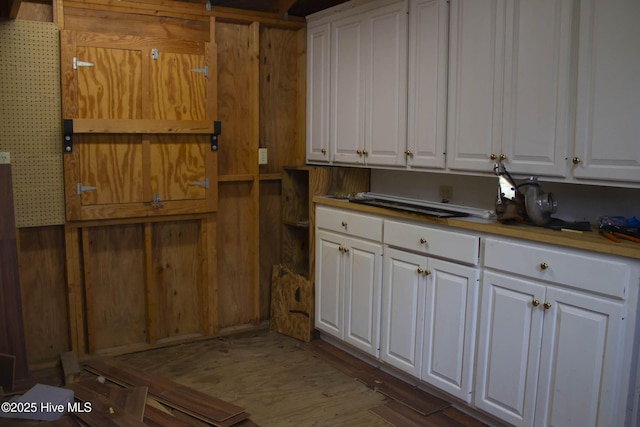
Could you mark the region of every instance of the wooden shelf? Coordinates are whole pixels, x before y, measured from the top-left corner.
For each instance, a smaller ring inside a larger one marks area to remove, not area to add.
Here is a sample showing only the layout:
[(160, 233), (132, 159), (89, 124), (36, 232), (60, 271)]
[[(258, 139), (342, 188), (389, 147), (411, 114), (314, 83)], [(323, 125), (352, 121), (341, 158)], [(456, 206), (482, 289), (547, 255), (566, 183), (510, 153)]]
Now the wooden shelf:
[(283, 264), (296, 273), (300, 274), (313, 281), (314, 273), (314, 233), (315, 221), (313, 207), (313, 197), (319, 195), (332, 194), (336, 192), (349, 192), (368, 191), (370, 176), (368, 169), (335, 167), (311, 166), (284, 166), (282, 181), (282, 233), (282, 258)]

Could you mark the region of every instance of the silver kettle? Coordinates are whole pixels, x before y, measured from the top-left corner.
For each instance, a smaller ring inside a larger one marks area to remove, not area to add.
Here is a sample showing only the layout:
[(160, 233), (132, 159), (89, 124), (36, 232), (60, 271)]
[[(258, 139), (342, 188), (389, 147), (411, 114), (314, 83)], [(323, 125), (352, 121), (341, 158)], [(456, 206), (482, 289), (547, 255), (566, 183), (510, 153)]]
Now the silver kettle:
[(552, 193), (545, 193), (537, 180), (537, 177), (531, 176), (524, 182), (518, 185), (525, 197), (525, 206), (528, 218), (532, 222), (536, 225), (545, 225), (549, 223), (551, 219), (551, 215), (557, 211), (557, 203)]

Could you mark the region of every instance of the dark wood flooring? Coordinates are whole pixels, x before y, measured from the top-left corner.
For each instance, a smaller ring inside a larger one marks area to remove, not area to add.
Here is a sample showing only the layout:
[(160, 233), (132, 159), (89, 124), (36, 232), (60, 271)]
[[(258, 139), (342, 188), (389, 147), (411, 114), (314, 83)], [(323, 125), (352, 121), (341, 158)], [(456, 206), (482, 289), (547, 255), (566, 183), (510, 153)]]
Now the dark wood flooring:
[[(356, 426), (369, 427), (386, 426), (481, 427), (486, 425), (452, 407), (448, 402), (432, 396), (365, 363), (320, 340), (305, 343), (274, 332), (264, 331), (196, 342), (121, 356), (117, 360), (155, 375), (163, 377), (246, 409), (253, 423), (262, 427), (313, 426)], [(38, 374), (51, 385), (61, 385), (61, 376)], [(10, 425), (0, 419), (0, 426)]]

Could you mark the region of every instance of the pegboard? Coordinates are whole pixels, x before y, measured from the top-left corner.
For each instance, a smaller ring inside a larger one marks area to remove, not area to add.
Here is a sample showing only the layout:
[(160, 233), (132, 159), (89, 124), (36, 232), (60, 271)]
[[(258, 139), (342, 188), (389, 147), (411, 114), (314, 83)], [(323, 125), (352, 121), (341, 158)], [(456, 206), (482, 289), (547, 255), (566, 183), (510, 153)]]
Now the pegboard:
[(12, 171), (16, 226), (25, 227), (64, 224), (65, 220), (62, 137), (60, 82), (60, 63), (59, 32), (56, 24), (42, 22), (18, 20), (0, 23), (0, 152), (9, 152)]

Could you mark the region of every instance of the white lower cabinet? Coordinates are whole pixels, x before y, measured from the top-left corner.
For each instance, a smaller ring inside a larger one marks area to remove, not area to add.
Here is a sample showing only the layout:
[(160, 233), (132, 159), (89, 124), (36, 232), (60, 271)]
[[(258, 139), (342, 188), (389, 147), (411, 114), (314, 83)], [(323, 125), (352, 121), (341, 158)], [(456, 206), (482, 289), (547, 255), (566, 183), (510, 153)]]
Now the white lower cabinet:
[(475, 332), (476, 304), (479, 274), (478, 269), (402, 250), (386, 247), (383, 268), (384, 273), (383, 286), (381, 357), (383, 361), (447, 392), (467, 402), (471, 402)]
[(316, 259), (318, 264), (316, 268), (316, 315), (315, 324), (318, 329), (343, 340), (362, 351), (377, 357), (379, 353), (379, 333), (380, 287), (382, 259), (382, 244), (321, 230), (316, 232)]
[(316, 211), (316, 327), (408, 374), (510, 425), (532, 427), (636, 426), (640, 409), (639, 340), (637, 336), (640, 263), (629, 259), (538, 243), (451, 230), (443, 227), (319, 207)]
[[(505, 272), (485, 271), (483, 278), (478, 337), (478, 351), (475, 396), (475, 406), (515, 426), (551, 426), (574, 427), (624, 425), (624, 415), (617, 404), (627, 396), (620, 392), (626, 388), (620, 386), (622, 343), (624, 328), (625, 306), (623, 301), (549, 284), (544, 282), (562, 276), (564, 265), (559, 262), (591, 262), (591, 269), (608, 268), (609, 261), (596, 262), (589, 256), (564, 252), (565, 260), (551, 258), (548, 263), (537, 257), (545, 254), (540, 247), (530, 248), (519, 243), (487, 239), (485, 262), (500, 264)], [(511, 264), (511, 272), (530, 276), (521, 278), (507, 271), (512, 257), (532, 264), (529, 272), (520, 269), (517, 262)], [(605, 282), (600, 284), (603, 291), (614, 287)], [(586, 287), (596, 287), (596, 283), (586, 283)], [(532, 276), (544, 276), (544, 280)]]

